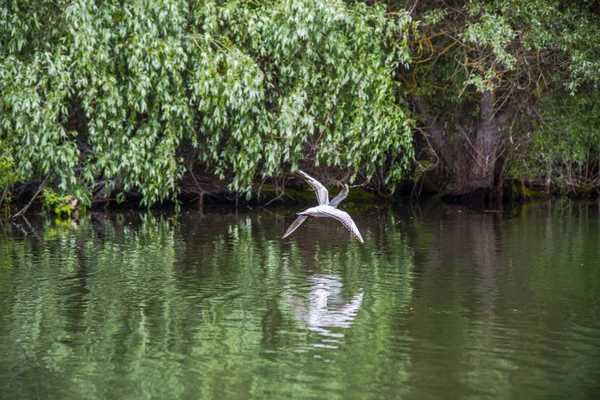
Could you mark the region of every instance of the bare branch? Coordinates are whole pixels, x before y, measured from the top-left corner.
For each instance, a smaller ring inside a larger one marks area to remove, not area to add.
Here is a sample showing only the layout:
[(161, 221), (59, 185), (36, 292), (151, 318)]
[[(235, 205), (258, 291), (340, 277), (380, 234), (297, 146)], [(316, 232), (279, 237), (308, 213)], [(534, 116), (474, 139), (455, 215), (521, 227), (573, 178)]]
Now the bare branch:
[(19, 211), (10, 217), (13, 219), (24, 214), (28, 209), (36, 198), (41, 192), (43, 190), (49, 175), (48, 175), (40, 185), (37, 191), (26, 206), (25, 206)]

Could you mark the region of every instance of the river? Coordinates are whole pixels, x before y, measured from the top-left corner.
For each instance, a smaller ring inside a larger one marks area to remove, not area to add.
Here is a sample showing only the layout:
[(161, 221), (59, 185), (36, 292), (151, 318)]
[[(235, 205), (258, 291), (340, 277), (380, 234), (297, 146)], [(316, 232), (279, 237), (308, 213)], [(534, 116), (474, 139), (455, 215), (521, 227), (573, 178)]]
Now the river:
[(116, 214), (92, 213), (75, 222), (62, 222), (33, 216), (0, 225), (0, 399), (187, 399), (208, 398), (329, 399), (594, 398), (600, 391), (600, 221), (598, 204), (584, 205), (557, 200), (504, 212), (475, 211), (459, 206), (432, 204), (349, 209), (366, 242), (363, 246), (333, 219), (311, 219), (284, 241), (280, 237), (294, 218), (295, 209), (243, 213), (187, 210), (180, 216), (132, 212)]

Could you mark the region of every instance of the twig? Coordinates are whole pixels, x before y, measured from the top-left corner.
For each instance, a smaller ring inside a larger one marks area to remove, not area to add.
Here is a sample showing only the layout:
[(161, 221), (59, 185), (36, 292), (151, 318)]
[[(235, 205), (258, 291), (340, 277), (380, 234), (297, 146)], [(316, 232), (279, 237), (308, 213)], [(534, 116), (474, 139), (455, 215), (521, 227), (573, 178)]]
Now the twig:
[(13, 219), (25, 213), (30, 206), (43, 189), (48, 178), (48, 175), (40, 185), (37, 191), (31, 199), (28, 204), (19, 211), (10, 217)]
[(1, 198), (0, 199), (0, 206), (1, 206), (8, 191), (8, 185), (4, 190)]
[(279, 200), (283, 197), (285, 193), (281, 193), (281, 194), (267, 202), (263, 207), (266, 207), (273, 202), (277, 200)]
[[(193, 171), (190, 171), (190, 175), (191, 175), (199, 190), (200, 191), (199, 196), (199, 205), (202, 210), (204, 203), (204, 197), (205, 191), (199, 183), (194, 174)], [(237, 206), (237, 197), (236, 199), (236, 208)]]
[(262, 188), (265, 182), (266, 178), (263, 178), (259, 187), (257, 191), (257, 201), (260, 202), (260, 196)]

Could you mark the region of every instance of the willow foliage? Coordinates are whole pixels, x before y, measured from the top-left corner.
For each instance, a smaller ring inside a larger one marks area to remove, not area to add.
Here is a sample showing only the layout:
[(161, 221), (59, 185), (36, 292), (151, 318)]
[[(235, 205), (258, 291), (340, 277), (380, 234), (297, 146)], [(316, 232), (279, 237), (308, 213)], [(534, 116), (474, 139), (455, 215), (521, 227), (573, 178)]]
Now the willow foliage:
[(286, 164), (295, 170), (301, 160), (345, 167), (371, 176), (379, 166), (386, 165), (390, 189), (402, 176), (412, 155), (411, 121), (393, 78), (394, 70), (410, 61), (404, 30), (410, 22), (407, 16), (388, 19), (384, 7), (338, 1), (280, 0), (271, 2), (178, 0), (95, 1), (91, 0), (8, 0), (0, 7), (0, 138), (25, 181), (44, 175), (62, 192), (74, 194), (85, 202), (96, 196), (137, 191), (148, 204), (177, 196), (179, 179), (195, 163), (201, 163), (222, 178), (231, 179), (233, 190), (248, 191), (253, 179), (281, 174)]

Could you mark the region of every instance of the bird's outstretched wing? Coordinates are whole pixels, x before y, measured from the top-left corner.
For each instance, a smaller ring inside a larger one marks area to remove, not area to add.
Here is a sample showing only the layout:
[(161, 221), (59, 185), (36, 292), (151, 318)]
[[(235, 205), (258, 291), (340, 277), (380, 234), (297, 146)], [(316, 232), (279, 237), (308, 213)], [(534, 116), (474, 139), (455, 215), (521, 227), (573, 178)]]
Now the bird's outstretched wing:
[(340, 192), (334, 199), (329, 202), (329, 205), (333, 207), (337, 207), (347, 196), (349, 192), (349, 189), (347, 184), (346, 183)]
[(297, 218), (290, 226), (283, 235), (282, 238), (283, 239), (290, 235), (293, 232), (307, 219), (307, 215), (299, 215)]
[(309, 175), (299, 169), (298, 171), (304, 178), (311, 187), (315, 192), (319, 205), (325, 205), (329, 204), (329, 197), (327, 189), (318, 181)]
[(319, 212), (333, 218), (341, 222), (344, 227), (358, 239), (361, 244), (364, 244), (364, 241), (356, 225), (353, 220), (348, 213), (345, 212), (338, 209), (332, 208), (333, 209), (323, 210)]

